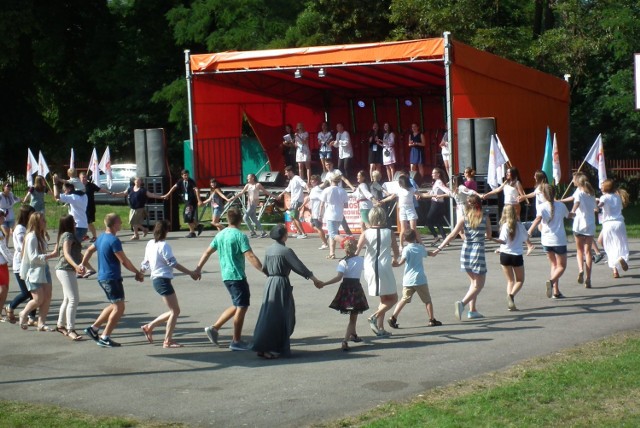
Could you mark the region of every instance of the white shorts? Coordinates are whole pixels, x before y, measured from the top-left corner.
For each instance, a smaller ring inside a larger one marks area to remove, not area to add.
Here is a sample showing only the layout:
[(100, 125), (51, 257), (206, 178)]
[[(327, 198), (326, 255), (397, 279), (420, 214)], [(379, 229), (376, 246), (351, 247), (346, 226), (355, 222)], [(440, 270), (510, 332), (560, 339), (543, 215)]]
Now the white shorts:
[(298, 163), (307, 162), (309, 159), (310, 161), (309, 156), (307, 153), (298, 151), (297, 153), (296, 151), (296, 162)]
[(400, 207), (399, 214), (399, 219), (402, 221), (407, 221), (418, 220), (418, 216), (416, 211), (414, 207)]

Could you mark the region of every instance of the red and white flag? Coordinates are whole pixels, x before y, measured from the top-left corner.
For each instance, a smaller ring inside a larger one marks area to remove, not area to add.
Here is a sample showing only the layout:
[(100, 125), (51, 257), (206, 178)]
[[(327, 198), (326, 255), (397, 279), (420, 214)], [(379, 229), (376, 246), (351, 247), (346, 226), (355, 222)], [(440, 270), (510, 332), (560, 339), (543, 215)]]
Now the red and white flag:
[(590, 150), (585, 159), (585, 161), (591, 165), (598, 170), (599, 185), (601, 185), (607, 178), (604, 153), (602, 139), (601, 134), (599, 134)]
[(553, 149), (552, 147), (553, 159), (552, 166), (553, 176), (556, 185), (560, 183), (561, 175), (560, 163), (558, 146), (556, 136), (554, 132), (553, 141)]
[(94, 148), (91, 155), (91, 156), (88, 167), (88, 171), (90, 171), (92, 176), (92, 180), (95, 185), (99, 187), (100, 185), (99, 165), (98, 161), (97, 154), (95, 147)]
[(50, 171), (46, 161), (42, 153), (42, 151), (39, 151), (38, 166), (40, 175), (46, 178)]
[(107, 187), (110, 189), (112, 186), (112, 175), (111, 160), (109, 147), (107, 146), (99, 164), (99, 168), (105, 173), (107, 180)]
[(29, 147), (28, 152), (26, 170), (26, 177), (28, 186), (33, 186), (33, 174), (38, 174), (39, 170), (38, 163)]
[(71, 152), (69, 166), (70, 169), (75, 169), (75, 157), (74, 150), (75, 149), (71, 148)]

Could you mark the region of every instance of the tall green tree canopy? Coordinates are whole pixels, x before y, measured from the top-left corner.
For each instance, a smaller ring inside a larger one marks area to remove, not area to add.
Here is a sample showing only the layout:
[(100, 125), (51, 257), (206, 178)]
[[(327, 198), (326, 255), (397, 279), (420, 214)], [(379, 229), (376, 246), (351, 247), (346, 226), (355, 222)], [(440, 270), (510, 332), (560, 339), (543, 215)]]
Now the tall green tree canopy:
[[(188, 136), (183, 50), (188, 48), (194, 53), (366, 42), (441, 36), (443, 31), (450, 31), (455, 39), (561, 77), (571, 73), (571, 139), (574, 158), (582, 158), (598, 133), (603, 132), (608, 158), (638, 157), (640, 115), (634, 108), (633, 52), (640, 52), (640, 4), (635, 0), (592, 1), (588, 0), (383, 0), (366, 3), (358, 0), (311, 0), (304, 2), (289, 0), (95, 0), (58, 0), (50, 3), (32, 0), (6, 0), (0, 14), (0, 87), (6, 107), (0, 117), (0, 148), (5, 155), (0, 158), (0, 171), (22, 172), (25, 145), (48, 154), (50, 162), (65, 162), (72, 146), (80, 159), (85, 159), (94, 145), (101, 149), (109, 145), (116, 160), (133, 160), (132, 132), (134, 128), (165, 127), (170, 143), (180, 141)], [(179, 145), (171, 144), (176, 147), (173, 158), (179, 159)]]

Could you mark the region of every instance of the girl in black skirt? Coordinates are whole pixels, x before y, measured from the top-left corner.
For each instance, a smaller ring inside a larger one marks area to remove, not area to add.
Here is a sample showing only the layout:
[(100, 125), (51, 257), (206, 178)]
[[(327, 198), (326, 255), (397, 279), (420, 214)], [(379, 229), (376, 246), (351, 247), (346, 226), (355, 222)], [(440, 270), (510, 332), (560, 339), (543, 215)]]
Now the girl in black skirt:
[(357, 244), (354, 239), (347, 239), (344, 241), (344, 248), (346, 255), (339, 263), (337, 269), (338, 274), (333, 278), (323, 283), (323, 287), (327, 285), (342, 281), (335, 297), (329, 307), (338, 311), (341, 313), (350, 315), (348, 324), (344, 339), (341, 346), (343, 351), (349, 351), (348, 341), (361, 342), (362, 340), (356, 333), (356, 324), (358, 315), (369, 309), (368, 303), (362, 287), (360, 283), (360, 279), (363, 269), (364, 258), (355, 255)]

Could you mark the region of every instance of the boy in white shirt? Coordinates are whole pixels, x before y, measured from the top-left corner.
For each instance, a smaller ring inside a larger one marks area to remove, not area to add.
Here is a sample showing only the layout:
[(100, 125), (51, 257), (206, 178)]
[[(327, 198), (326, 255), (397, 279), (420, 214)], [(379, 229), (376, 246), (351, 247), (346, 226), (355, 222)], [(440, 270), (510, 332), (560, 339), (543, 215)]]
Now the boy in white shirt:
[(311, 214), (311, 224), (315, 231), (319, 234), (322, 244), (319, 248), (321, 251), (329, 248), (327, 240), (322, 227), (322, 190), (320, 186), (320, 178), (316, 175), (311, 175), (310, 180), (311, 188), (309, 194), (305, 199), (303, 205), (310, 206)]

